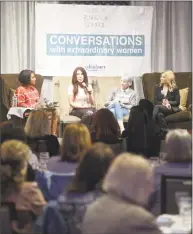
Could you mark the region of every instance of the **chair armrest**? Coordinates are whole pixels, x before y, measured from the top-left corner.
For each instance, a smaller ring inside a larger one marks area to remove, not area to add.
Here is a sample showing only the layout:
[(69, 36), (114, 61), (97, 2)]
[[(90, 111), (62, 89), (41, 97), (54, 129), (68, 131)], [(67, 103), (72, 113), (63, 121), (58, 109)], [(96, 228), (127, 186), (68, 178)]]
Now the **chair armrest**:
[(192, 113), (192, 105), (191, 103), (188, 107), (188, 111)]

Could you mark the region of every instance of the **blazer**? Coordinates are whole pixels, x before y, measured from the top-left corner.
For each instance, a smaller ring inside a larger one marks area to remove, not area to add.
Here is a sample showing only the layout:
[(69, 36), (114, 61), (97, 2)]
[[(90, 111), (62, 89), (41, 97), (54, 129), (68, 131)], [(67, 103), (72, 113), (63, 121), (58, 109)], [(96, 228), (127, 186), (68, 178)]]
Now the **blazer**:
[(164, 96), (161, 92), (163, 88), (163, 86), (157, 86), (154, 91), (154, 105), (161, 105), (163, 99), (167, 99), (169, 101), (169, 105), (170, 104), (173, 111), (175, 113), (179, 111), (180, 111), (179, 104), (180, 106), (180, 98), (179, 89), (177, 88), (172, 91), (168, 91), (166, 96)]
[(128, 201), (124, 200), (118, 196), (114, 195), (107, 194), (98, 199), (94, 202), (88, 206), (86, 213), (84, 217), (81, 229), (82, 229), (82, 234), (142, 234), (161, 234), (161, 232), (158, 228), (154, 216), (151, 214), (143, 207)]

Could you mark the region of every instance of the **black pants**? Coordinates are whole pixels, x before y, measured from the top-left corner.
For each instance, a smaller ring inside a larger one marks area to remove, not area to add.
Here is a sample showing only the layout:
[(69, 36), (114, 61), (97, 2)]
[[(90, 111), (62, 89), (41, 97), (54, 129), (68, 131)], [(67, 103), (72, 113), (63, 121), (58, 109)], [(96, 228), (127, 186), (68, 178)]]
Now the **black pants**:
[(80, 118), (81, 120), (84, 116), (88, 115), (92, 115), (95, 111), (95, 109), (93, 108), (81, 108), (79, 109), (73, 109), (70, 113), (69, 115), (75, 116)]
[(167, 120), (166, 122), (165, 117), (173, 113), (173, 110), (172, 109), (168, 109), (166, 106), (162, 105), (156, 105), (154, 106), (153, 115), (153, 119), (157, 121), (156, 122), (160, 128), (167, 128)]

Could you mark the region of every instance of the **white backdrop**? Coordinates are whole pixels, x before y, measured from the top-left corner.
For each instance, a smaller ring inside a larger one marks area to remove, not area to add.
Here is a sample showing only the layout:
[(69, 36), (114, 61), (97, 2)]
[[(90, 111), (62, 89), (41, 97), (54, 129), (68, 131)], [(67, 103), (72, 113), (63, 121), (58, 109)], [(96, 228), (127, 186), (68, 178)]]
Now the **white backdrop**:
[(71, 76), (75, 67), (82, 66), (87, 70), (89, 76), (119, 76), (126, 73), (132, 76), (139, 76), (146, 72), (151, 72), (151, 35), (152, 23), (153, 7), (149, 6), (107, 6), (85, 5), (71, 5), (49, 4), (40, 4), (36, 3), (36, 28), (36, 39), (35, 72), (47, 76)]

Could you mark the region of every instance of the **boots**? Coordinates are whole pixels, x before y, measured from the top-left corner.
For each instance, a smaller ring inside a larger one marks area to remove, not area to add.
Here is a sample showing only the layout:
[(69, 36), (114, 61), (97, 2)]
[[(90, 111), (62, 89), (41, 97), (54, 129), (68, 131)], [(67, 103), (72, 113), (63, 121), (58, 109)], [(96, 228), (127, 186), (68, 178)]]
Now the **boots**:
[(125, 130), (123, 122), (123, 120), (118, 120), (118, 125), (119, 123), (121, 133)]

